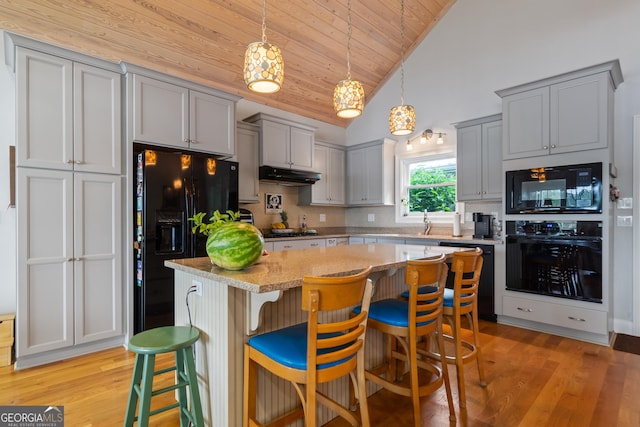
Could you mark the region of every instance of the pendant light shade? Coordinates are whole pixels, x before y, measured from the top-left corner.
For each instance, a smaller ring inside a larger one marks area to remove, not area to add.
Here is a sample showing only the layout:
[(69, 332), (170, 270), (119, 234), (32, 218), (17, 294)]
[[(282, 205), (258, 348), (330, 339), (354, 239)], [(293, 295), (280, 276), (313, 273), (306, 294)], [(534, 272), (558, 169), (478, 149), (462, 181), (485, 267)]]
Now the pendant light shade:
[(280, 49), (266, 40), (266, 0), (263, 0), (262, 27), (262, 41), (249, 44), (245, 53), (244, 70), (245, 83), (250, 90), (260, 93), (272, 93), (277, 92), (281, 88), (284, 78), (284, 63)]
[(414, 132), (416, 124), (415, 108), (410, 105), (399, 105), (401, 106), (396, 106), (391, 109), (389, 119), (389, 127), (392, 135), (397, 136), (409, 135)]
[(334, 108), (338, 117), (345, 118), (354, 118), (359, 116), (363, 113), (365, 94), (362, 84), (356, 80), (351, 80), (350, 63), (350, 47), (352, 30), (351, 27), (351, 0), (347, 0), (347, 7), (348, 11), (347, 18), (348, 29), (347, 34), (347, 79), (340, 81), (336, 86), (334, 92)]
[(413, 133), (415, 129), (416, 119), (414, 106), (408, 105), (404, 105), (404, 0), (402, 0), (401, 3), (401, 84), (401, 105), (393, 107), (390, 112), (389, 119), (389, 128), (392, 135), (397, 136), (409, 135)]

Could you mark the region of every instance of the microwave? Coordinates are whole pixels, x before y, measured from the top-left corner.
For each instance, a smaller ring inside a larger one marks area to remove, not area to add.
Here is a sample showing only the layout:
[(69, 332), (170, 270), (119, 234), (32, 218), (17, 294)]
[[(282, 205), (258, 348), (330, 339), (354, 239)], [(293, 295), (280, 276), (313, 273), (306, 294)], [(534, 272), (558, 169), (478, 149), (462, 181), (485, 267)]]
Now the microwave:
[(594, 214), (602, 212), (603, 191), (602, 184), (602, 163), (581, 164), (549, 167), (540, 167), (506, 172), (506, 214), (565, 213), (590, 213)]

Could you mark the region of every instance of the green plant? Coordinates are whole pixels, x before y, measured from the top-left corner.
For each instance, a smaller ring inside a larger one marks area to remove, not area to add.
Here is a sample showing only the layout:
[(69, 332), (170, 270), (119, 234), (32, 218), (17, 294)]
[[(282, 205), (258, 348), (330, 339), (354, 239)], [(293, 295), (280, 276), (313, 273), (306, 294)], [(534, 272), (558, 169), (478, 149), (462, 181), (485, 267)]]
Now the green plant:
[(193, 222), (192, 232), (194, 233), (199, 232), (204, 235), (208, 236), (216, 229), (225, 223), (237, 221), (240, 217), (240, 212), (235, 212), (228, 210), (225, 214), (221, 214), (219, 210), (216, 210), (210, 218), (208, 223), (203, 221), (207, 214), (204, 212), (200, 212), (187, 219)]

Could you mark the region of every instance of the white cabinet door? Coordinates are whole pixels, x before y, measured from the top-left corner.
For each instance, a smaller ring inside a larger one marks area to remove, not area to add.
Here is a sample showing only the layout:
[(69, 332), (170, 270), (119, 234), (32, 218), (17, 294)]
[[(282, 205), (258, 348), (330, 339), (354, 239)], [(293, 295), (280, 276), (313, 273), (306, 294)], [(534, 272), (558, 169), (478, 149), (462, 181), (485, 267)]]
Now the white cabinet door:
[(17, 357), (72, 346), (74, 341), (73, 331), (74, 265), (73, 240), (73, 172), (26, 168), (17, 168), (18, 180), (17, 205), (18, 253), (18, 278), (16, 331)]
[(242, 128), (243, 124), (240, 124), (236, 131), (237, 140), (236, 145), (237, 157), (239, 165), (239, 172), (238, 176), (239, 186), (239, 202), (244, 203), (259, 203), (258, 159), (259, 153), (259, 133), (257, 130)]
[(192, 90), (189, 90), (189, 96), (190, 108), (189, 112), (190, 128), (189, 136), (190, 148), (197, 151), (218, 154), (226, 154), (230, 156), (234, 155), (235, 147), (234, 141), (235, 123), (235, 102), (224, 99), (208, 94)]
[(457, 129), (457, 201), (478, 200), (482, 198), (482, 165), (481, 161), (482, 151), (482, 124)]
[(68, 170), (73, 170), (73, 62), (68, 60), (16, 46), (16, 79), (17, 153), (16, 166), (24, 166)]
[(311, 203), (316, 204), (327, 204), (330, 200), (330, 186), (329, 181), (330, 177), (328, 173), (329, 161), (329, 154), (330, 148), (325, 146), (315, 145), (314, 152), (313, 166), (315, 170), (321, 174), (321, 179), (311, 186), (306, 186), (299, 191), (311, 191)]
[(383, 139), (372, 143), (365, 144), (347, 150), (347, 191), (348, 205), (394, 205), (394, 178), (395, 140)]
[(133, 74), (133, 95), (132, 99), (133, 121), (133, 137), (136, 142), (140, 142), (185, 148), (189, 148), (189, 116), (189, 90), (183, 87), (135, 74)]
[(345, 151), (340, 149), (329, 148), (328, 159), (327, 173), (321, 177), (327, 181), (329, 188), (329, 202), (332, 204), (342, 205), (346, 202), (345, 193)]
[(550, 86), (550, 153), (563, 153), (591, 149), (606, 148), (608, 144), (608, 128), (610, 99), (609, 78), (607, 74), (602, 73), (571, 80)]
[(121, 235), (122, 231), (121, 216), (122, 183), (120, 176), (76, 173), (74, 179), (74, 282), (75, 345), (120, 335), (122, 331), (122, 248)]
[(74, 155), (74, 170), (79, 171), (115, 174), (121, 174), (122, 150), (121, 103), (121, 74), (78, 63), (74, 63), (73, 137)]
[(304, 129), (293, 127), (290, 127), (290, 148), (290, 160), (292, 169), (305, 170), (313, 171), (314, 132)]
[(313, 170), (321, 174), (321, 179), (313, 185), (299, 187), (299, 205), (306, 205), (310, 204), (319, 205), (344, 205), (346, 200), (345, 195), (345, 149), (335, 147), (315, 142), (313, 158)]
[(347, 152), (347, 162), (348, 204), (355, 205), (366, 204), (367, 190), (366, 182), (367, 178), (366, 169), (366, 149), (356, 149)]
[(502, 121), (487, 123), (482, 125), (482, 198), (486, 200), (491, 199), (501, 200), (503, 191), (502, 184)]
[(545, 155), (549, 153), (549, 108), (549, 87), (543, 87), (503, 97), (502, 101), (503, 109), (503, 139), (504, 143), (503, 154), (504, 160)]
[(276, 167), (287, 168), (291, 168), (290, 152), (289, 151), (291, 134), (290, 133), (290, 126), (285, 125), (280, 123), (263, 120), (261, 130), (262, 134), (261, 153), (261, 164)]

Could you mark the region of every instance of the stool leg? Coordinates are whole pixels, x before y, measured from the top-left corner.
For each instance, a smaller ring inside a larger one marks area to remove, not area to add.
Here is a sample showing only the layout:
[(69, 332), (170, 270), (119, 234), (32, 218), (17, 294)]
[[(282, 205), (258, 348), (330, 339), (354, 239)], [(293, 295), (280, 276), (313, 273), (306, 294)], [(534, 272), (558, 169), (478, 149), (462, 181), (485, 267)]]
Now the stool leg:
[(144, 363), (140, 390), (140, 406), (138, 418), (138, 427), (148, 427), (150, 412), (151, 399), (153, 386), (153, 381), (155, 365), (155, 354), (148, 354), (143, 356), (144, 358)]
[(194, 422), (194, 427), (203, 427), (204, 423), (197, 376), (193, 355), (193, 347), (191, 346), (184, 349), (183, 348), (185, 368), (187, 372), (187, 376), (189, 381), (189, 390), (191, 402), (191, 412)]
[(144, 356), (138, 353), (135, 358), (131, 384), (128, 400), (124, 423), (124, 427), (133, 427), (135, 419), (135, 415), (138, 399), (138, 394), (135, 389), (135, 386), (139, 386), (141, 381), (142, 373), (143, 368)]
[[(187, 393), (185, 387), (181, 387), (177, 389), (179, 406), (180, 426), (185, 427), (189, 425), (189, 419), (187, 414), (189, 409), (187, 398)], [(176, 367), (176, 381), (177, 383), (184, 379), (184, 380), (188, 380), (186, 366), (185, 368), (183, 348), (175, 351), (174, 355)]]

